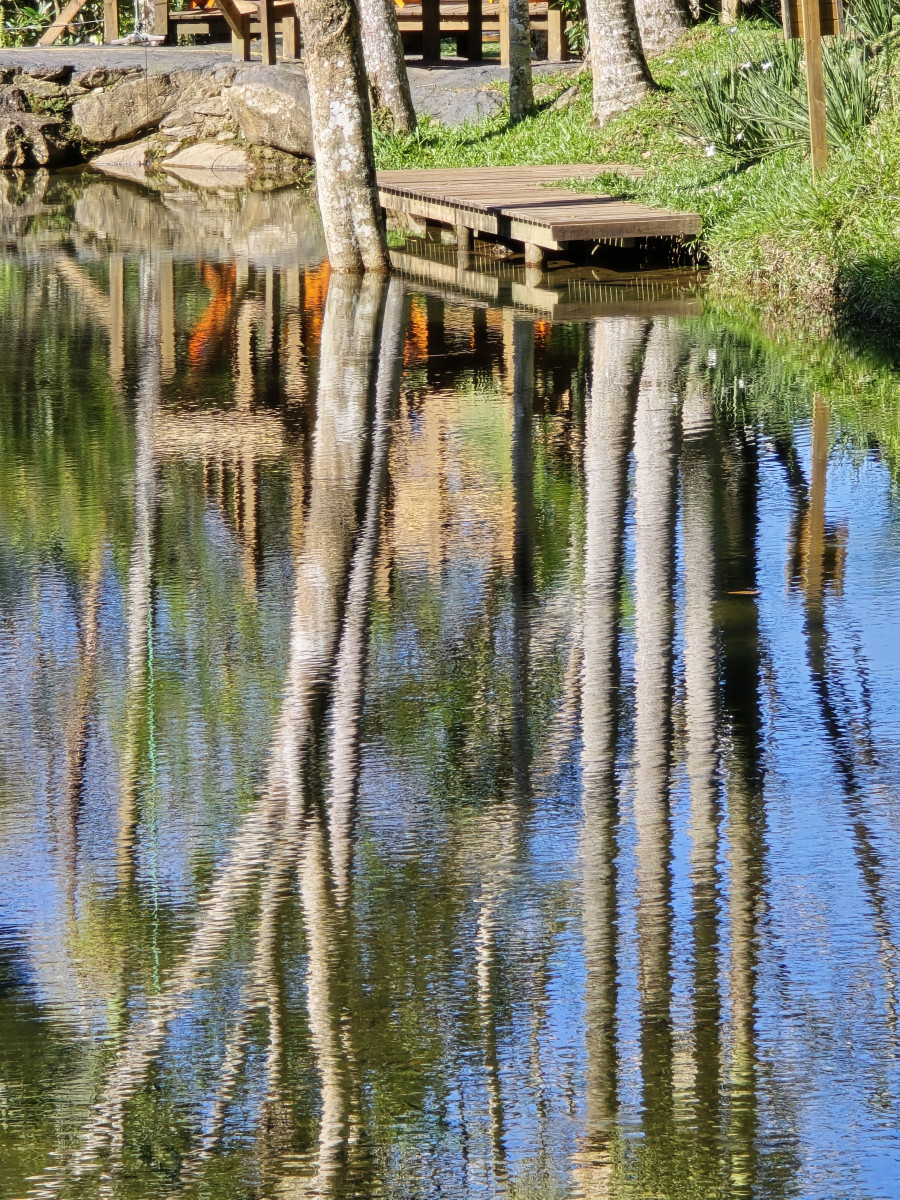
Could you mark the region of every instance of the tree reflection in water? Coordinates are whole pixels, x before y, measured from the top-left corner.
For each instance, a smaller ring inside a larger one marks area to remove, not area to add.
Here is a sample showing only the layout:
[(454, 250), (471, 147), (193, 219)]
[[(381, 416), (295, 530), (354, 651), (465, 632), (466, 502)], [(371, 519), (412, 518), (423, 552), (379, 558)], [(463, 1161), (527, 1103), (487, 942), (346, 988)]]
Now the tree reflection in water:
[[(0, 366), (0, 445), (12, 469), (0, 481), (0, 658), (9, 665), (0, 844), (10, 900), (2, 899), (3, 1187), (15, 1196), (311, 1196), (834, 1197), (876, 1140), (900, 1161), (896, 1137), (896, 839), (888, 812), (899, 783), (881, 748), (900, 705), (865, 631), (879, 616), (855, 588), (852, 553), (883, 582), (889, 576), (837, 504), (870, 481), (847, 473), (828, 448), (835, 418), (821, 397), (789, 420), (736, 386), (768, 369), (745, 347), (667, 302), (610, 305), (569, 324), (393, 281), (330, 279), (315, 259), (255, 258), (250, 236), (225, 261), (191, 261), (174, 227), (162, 252), (132, 255), (122, 234), (107, 265), (85, 253), (85, 239), (121, 206), (138, 230), (146, 217), (139, 194), (89, 182), (66, 249), (8, 269), (0, 299), (27, 349), (31, 411)], [(837, 787), (828, 829), (801, 837), (792, 821), (812, 826)], [(791, 764), (799, 750), (827, 788), (803, 782)], [(865, 1129), (838, 1162), (840, 1122)], [(848, 995), (835, 1038), (821, 1016)], [(880, 1166), (859, 1194), (887, 1195)], [(853, 653), (840, 631), (855, 604)], [(823, 872), (846, 909), (815, 888)], [(42, 322), (59, 335), (49, 354)]]

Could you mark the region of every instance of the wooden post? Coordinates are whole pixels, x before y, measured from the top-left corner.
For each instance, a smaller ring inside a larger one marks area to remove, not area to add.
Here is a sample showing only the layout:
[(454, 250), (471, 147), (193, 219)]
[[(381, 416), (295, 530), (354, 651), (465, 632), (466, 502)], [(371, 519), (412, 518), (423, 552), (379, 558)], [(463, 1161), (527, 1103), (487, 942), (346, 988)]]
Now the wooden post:
[(219, 6), (232, 33), (232, 56), (235, 61), (249, 61), (251, 39), (249, 18), (245, 18), (233, 0), (219, 0)]
[(118, 0), (104, 0), (103, 8), (104, 16), (104, 42), (110, 43), (119, 38), (119, 11)]
[(828, 160), (828, 148), (822, 40), (823, 34), (839, 34), (843, 32), (843, 0), (782, 0), (782, 21), (786, 40), (802, 36), (804, 43), (813, 176), (824, 173)]
[(275, 65), (276, 61), (275, 34), (275, 20), (272, 0), (259, 0), (259, 16), (261, 31), (262, 53), (262, 62), (267, 65)]
[(282, 51), (283, 59), (288, 61), (300, 58), (299, 51), (298, 22), (295, 16), (282, 16)]
[(422, 0), (422, 56), (424, 61), (439, 61), (441, 57), (440, 6), (440, 0)]
[(509, 7), (511, 0), (499, 0), (499, 22), (500, 44), (500, 62), (502, 66), (508, 66), (510, 61), (510, 31), (509, 27), (510, 17)]
[(153, 33), (167, 38), (169, 31), (169, 15), (168, 0), (154, 0), (154, 4)]
[(171, 251), (161, 251), (159, 259), (160, 329), (160, 370), (162, 382), (168, 384), (174, 375), (176, 364), (175, 296), (174, 283), (173, 258)]
[(548, 23), (548, 44), (547, 57), (548, 61), (559, 62), (569, 60), (569, 49), (566, 34), (566, 16), (556, 0), (552, 0), (548, 5), (547, 15)]
[(125, 353), (124, 340), (124, 262), (121, 254), (109, 254), (109, 290), (110, 312), (109, 332), (110, 376), (116, 389), (121, 387), (123, 381)]
[(483, 13), (482, 0), (468, 0), (467, 11), (467, 25), (468, 29), (466, 53), (469, 62), (481, 62), (483, 58)]
[(820, 175), (826, 168), (828, 160), (828, 149), (820, 9), (819, 0), (802, 0), (803, 29), (806, 64), (808, 102), (813, 175)]
[(38, 42), (38, 46), (49, 46), (54, 44), (63, 34), (88, 0), (70, 0), (55, 19), (44, 32)]

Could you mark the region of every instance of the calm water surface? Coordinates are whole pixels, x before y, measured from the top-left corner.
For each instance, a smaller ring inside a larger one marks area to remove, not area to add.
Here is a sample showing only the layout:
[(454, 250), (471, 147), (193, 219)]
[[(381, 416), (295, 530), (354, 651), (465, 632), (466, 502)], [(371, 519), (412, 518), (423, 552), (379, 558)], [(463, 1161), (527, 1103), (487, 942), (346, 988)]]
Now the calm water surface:
[(488, 262), (459, 273), (438, 246), (415, 279), (329, 281), (316, 219), (301, 195), (201, 192), (175, 181), (152, 194), (124, 181), (37, 178), (3, 183), (0, 214), (0, 1191), (6, 1197), (346, 1198), (895, 1198), (900, 1196), (900, 642), (899, 379), (839, 354), (827, 387), (688, 298), (574, 284), (564, 297)]

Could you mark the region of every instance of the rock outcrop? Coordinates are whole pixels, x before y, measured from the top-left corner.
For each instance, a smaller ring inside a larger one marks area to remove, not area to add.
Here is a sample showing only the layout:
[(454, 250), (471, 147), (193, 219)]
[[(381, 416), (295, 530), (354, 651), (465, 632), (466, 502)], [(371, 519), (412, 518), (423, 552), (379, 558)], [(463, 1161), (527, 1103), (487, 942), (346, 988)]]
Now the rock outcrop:
[(245, 139), (253, 145), (268, 146), (296, 156), (313, 157), (313, 147), (309, 97), (305, 74), (301, 68), (282, 66), (251, 66), (238, 72), (227, 92), (227, 104)]
[(0, 87), (0, 169), (39, 167), (52, 167), (64, 162), (67, 154), (67, 144), (62, 132), (62, 120), (57, 117), (29, 112), (25, 92), (16, 86), (9, 85)]

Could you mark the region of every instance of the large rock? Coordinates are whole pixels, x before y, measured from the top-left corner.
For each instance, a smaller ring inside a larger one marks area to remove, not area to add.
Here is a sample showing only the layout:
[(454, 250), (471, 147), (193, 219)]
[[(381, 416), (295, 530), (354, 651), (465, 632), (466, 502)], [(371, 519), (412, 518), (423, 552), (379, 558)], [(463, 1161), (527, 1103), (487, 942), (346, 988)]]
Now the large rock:
[(250, 174), (256, 167), (244, 149), (213, 143), (201, 143), (186, 148), (166, 159), (162, 164), (165, 169), (200, 169), (216, 171), (236, 171)]
[(146, 177), (146, 170), (149, 160), (149, 142), (144, 140), (115, 148), (100, 155), (91, 160), (91, 166), (105, 173), (142, 182)]
[(239, 72), (227, 94), (232, 113), (244, 136), (251, 144), (269, 146), (297, 156), (313, 157), (312, 130), (307, 82), (302, 68), (282, 66), (252, 66)]
[(33, 114), (26, 111), (26, 101), (22, 90), (13, 86), (2, 86), (0, 90), (0, 169), (39, 167), (52, 167), (62, 164), (70, 152), (60, 129), (61, 123), (58, 118)]
[(476, 123), (500, 112), (504, 105), (504, 98), (500, 93), (491, 89), (477, 90), (472, 88), (456, 89), (438, 84), (412, 86), (412, 97), (416, 112), (421, 115), (426, 114), (448, 126), (455, 126), (467, 122)]
[(72, 109), (72, 118), (86, 141), (98, 145), (113, 144), (127, 140), (144, 131), (155, 127), (176, 105), (180, 96), (167, 73), (129, 78), (111, 89), (93, 93), (76, 101)]
[(99, 145), (117, 144), (158, 126), (162, 119), (177, 108), (214, 96), (221, 90), (222, 82), (207, 71), (187, 69), (164, 73), (128, 77), (111, 89), (94, 92), (76, 101), (72, 108), (72, 118), (85, 141)]

